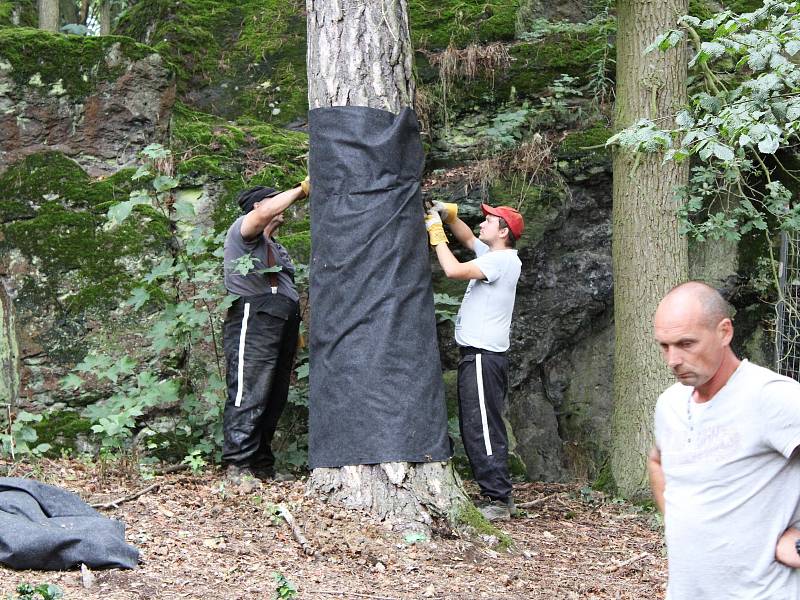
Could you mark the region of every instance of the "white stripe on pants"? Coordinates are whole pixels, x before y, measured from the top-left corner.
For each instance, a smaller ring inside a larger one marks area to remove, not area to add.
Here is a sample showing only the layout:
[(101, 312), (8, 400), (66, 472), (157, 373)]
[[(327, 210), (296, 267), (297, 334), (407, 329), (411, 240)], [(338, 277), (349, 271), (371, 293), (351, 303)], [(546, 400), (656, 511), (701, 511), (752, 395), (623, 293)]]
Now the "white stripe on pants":
[(249, 302), (244, 305), (244, 311), (239, 340), (238, 357), (238, 381), (237, 392), (235, 400), (235, 406), (238, 407), (240, 406), (243, 394), (244, 364), (244, 357), (246, 333), (249, 314), (250, 304)]
[(491, 456), (493, 454), (489, 432), (485, 403), (482, 370), (482, 358), (481, 354), (475, 354), (476, 367), (477, 385), (479, 401), (479, 406), (485, 447), (487, 456)]

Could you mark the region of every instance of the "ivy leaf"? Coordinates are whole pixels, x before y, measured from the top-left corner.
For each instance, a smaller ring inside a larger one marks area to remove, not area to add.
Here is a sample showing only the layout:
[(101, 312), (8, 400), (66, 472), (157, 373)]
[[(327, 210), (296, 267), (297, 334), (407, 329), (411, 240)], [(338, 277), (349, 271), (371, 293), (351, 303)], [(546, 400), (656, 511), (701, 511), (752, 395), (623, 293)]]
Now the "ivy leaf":
[(136, 171), (131, 177), (132, 180), (136, 181), (143, 178), (151, 175), (151, 172), (148, 166), (143, 165), (138, 167)]
[(144, 156), (153, 160), (161, 159), (166, 158), (170, 155), (170, 151), (160, 144), (153, 143), (141, 150), (140, 154)]
[(723, 161), (731, 161), (735, 158), (734, 151), (728, 146), (723, 144), (715, 143), (713, 145), (713, 154), (719, 159)]
[(196, 216), (195, 205), (189, 201), (181, 200), (174, 203), (173, 207), (175, 210), (178, 217), (185, 220), (190, 220)]
[(766, 137), (758, 143), (758, 147), (759, 151), (765, 154), (773, 154), (777, 151), (779, 147), (779, 143), (778, 139), (770, 136), (771, 137)]
[(143, 287), (137, 287), (132, 291), (131, 296), (127, 299), (126, 304), (133, 307), (135, 311), (136, 310), (140, 309), (151, 297), (149, 292)]
[(178, 180), (172, 177), (164, 175), (160, 175), (153, 179), (152, 185), (155, 190), (160, 193), (173, 189), (178, 187)]
[(81, 387), (84, 383), (82, 379), (74, 373), (70, 373), (59, 381), (63, 390), (73, 391)]

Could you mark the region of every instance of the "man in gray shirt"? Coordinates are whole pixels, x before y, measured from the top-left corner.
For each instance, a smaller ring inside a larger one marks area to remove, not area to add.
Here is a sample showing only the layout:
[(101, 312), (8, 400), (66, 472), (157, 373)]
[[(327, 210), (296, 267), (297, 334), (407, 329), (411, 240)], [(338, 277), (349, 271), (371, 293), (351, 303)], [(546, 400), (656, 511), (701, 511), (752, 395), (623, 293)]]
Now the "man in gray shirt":
[[(481, 205), (485, 218), (480, 227), (480, 233), (477, 238), (468, 226), (457, 217), (457, 205), (438, 203), (427, 213), (426, 222), (430, 242), (447, 277), (469, 281), (456, 321), (455, 336), (461, 355), (458, 372), (459, 420), (462, 440), (476, 481), (484, 498), (479, 510), (488, 520), (509, 519), (513, 510), (512, 487), (507, 462), (508, 447), (507, 434), (502, 416), (508, 384), (508, 360), (505, 353), (510, 344), (509, 336), (517, 283), (522, 268), (514, 244), (524, 231), (523, 217), (512, 207)], [(476, 254), (476, 259), (463, 263), (458, 261), (448, 247), (439, 211), (458, 241)]]
[(274, 463), (271, 442), (287, 399), (300, 322), (299, 297), (294, 284), (294, 266), (287, 252), (272, 236), (283, 220), (283, 211), (294, 202), (307, 196), (309, 189), (307, 180), (295, 188), (284, 192), (260, 186), (241, 192), (237, 199), (244, 215), (238, 218), (228, 230), (224, 245), (224, 269), (225, 287), (231, 293), (240, 296), (228, 310), (224, 326), (223, 339), (227, 371), (227, 398), (223, 415), (223, 461), (227, 466), (227, 479), (247, 491), (252, 491), (256, 485), (256, 478), (275, 478)]
[(800, 557), (796, 548), (800, 531), (792, 527), (800, 521), (800, 461), (795, 450), (800, 446), (800, 383), (736, 357), (730, 347), (733, 331), (728, 303), (712, 288), (700, 282), (688, 282), (673, 289), (661, 302), (655, 314), (655, 335), (664, 359), (678, 381), (659, 397), (655, 413), (655, 446), (647, 463), (656, 504), (664, 515), (669, 567), (668, 600), (714, 600), (725, 598), (792, 600), (800, 599)]

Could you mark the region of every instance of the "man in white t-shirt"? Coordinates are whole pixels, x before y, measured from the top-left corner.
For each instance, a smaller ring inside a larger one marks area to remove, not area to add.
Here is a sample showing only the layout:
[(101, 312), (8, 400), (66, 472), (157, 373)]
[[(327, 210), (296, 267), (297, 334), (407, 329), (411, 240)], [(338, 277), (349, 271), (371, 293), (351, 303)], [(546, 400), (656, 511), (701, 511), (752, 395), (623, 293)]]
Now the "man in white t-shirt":
[(689, 282), (672, 289), (661, 302), (655, 314), (655, 335), (665, 361), (678, 381), (659, 397), (655, 413), (655, 447), (647, 461), (655, 502), (664, 515), (669, 567), (668, 600), (714, 600), (725, 598), (796, 600), (800, 597), (800, 530), (795, 528), (800, 520), (800, 458), (796, 452), (800, 442), (800, 383), (736, 357), (730, 347), (733, 331), (729, 305), (716, 290), (700, 282)]
[[(502, 416), (508, 384), (508, 360), (505, 353), (509, 346), (509, 336), (517, 283), (522, 266), (514, 246), (524, 229), (523, 218), (517, 210), (504, 206), (493, 208), (483, 203), (481, 207), (486, 218), (480, 225), (480, 232), (477, 238), (466, 224), (458, 218), (456, 204), (436, 203), (425, 218), (431, 244), (447, 278), (469, 281), (456, 321), (455, 338), (461, 353), (458, 374), (459, 417), (462, 440), (476, 481), (484, 498), (479, 510), (490, 520), (509, 519), (513, 510), (512, 487), (507, 464), (508, 445), (507, 434)], [(442, 225), (442, 217), (458, 241), (477, 255), (476, 259), (461, 264), (450, 251)]]

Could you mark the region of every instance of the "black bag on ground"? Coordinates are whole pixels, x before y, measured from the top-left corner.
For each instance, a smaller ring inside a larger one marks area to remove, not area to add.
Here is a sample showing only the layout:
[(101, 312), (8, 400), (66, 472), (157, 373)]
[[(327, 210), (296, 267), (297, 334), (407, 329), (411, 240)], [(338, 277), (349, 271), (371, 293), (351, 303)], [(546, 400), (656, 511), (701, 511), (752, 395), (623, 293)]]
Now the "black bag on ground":
[(63, 570), (78, 566), (83, 563), (92, 568), (113, 567), (134, 568), (138, 560), (138, 550), (124, 541), (124, 523), (103, 516), (84, 502), (76, 494), (34, 480), (19, 478), (0, 478), (0, 563), (14, 569)]
[(406, 108), (398, 115), (367, 107), (336, 107), (311, 110), (309, 114), (312, 247), (310, 274), (311, 329), (310, 333), (309, 467), (314, 468), (399, 461), (418, 462), (445, 461), (450, 457), (446, 408), (437, 339), (429, 254), (420, 184), (424, 158), (415, 112)]

